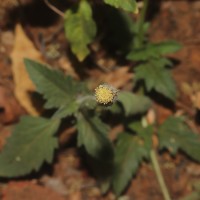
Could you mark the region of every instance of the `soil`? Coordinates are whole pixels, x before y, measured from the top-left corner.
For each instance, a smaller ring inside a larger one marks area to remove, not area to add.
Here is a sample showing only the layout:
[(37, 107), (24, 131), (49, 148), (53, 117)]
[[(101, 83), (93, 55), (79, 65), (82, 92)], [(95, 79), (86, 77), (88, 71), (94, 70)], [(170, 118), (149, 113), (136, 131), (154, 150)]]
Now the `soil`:
[[(13, 127), (19, 120), (20, 116), (27, 114), (37, 115), (40, 111), (34, 109), (29, 97), (24, 95), (25, 92), (34, 90), (22, 68), (18, 68), (21, 58), (26, 56), (49, 64), (54, 67), (59, 69), (77, 79), (87, 80), (92, 89), (99, 83), (103, 81), (112, 83), (116, 87), (127, 90), (131, 88), (130, 80), (132, 76), (129, 70), (129, 63), (122, 63), (107, 54), (96, 44), (92, 45), (93, 52), (92, 59), (81, 64), (77, 62), (70, 53), (69, 46), (65, 37), (63, 27), (63, 19), (51, 10), (41, 1), (23, 0), (21, 6), (14, 0), (4, 0), (0, 8), (0, 150), (6, 143), (6, 139), (11, 135)], [(157, 42), (165, 40), (175, 40), (182, 44), (182, 49), (178, 52), (169, 56), (174, 62), (173, 76), (176, 81), (179, 92), (179, 97), (175, 105), (176, 109), (176, 114), (184, 113), (189, 116), (188, 123), (192, 129), (196, 132), (200, 133), (199, 117), (200, 87), (196, 89), (192, 88), (189, 93), (184, 90), (184, 83), (191, 86), (198, 85), (200, 74), (200, 25), (199, 21), (200, 17), (200, 1), (186, 0), (161, 0), (153, 1), (150, 1), (150, 7), (147, 19), (151, 21), (151, 27), (149, 33), (150, 40)], [(0, 179), (0, 199), (5, 200), (38, 200), (42, 199), (53, 200), (112, 200), (117, 199), (111, 191), (104, 195), (101, 194), (98, 184), (74, 144), (74, 129), (66, 127), (60, 135), (59, 140), (61, 148), (55, 155), (55, 160), (52, 165), (46, 165), (37, 173), (32, 174), (26, 177), (15, 179)], [(172, 159), (167, 152), (163, 153), (158, 155), (161, 167), (165, 180), (170, 192), (172, 199), (178, 200), (195, 191), (193, 186), (195, 182), (200, 182), (200, 165), (181, 154)], [(124, 193), (120, 200), (162, 200), (163, 198), (153, 169), (150, 163), (143, 162), (137, 174), (131, 181), (129, 186)], [(175, 111), (158, 103), (157, 103), (155, 105), (160, 123)], [(120, 126), (115, 126), (111, 132), (114, 138), (116, 133), (122, 129)], [(62, 2), (55, 5), (59, 8), (67, 8), (67, 4)], [(111, 68), (116, 65), (124, 66), (113, 71)], [(16, 42), (18, 37), (20, 42)], [(198, 198), (190, 200), (198, 200)], [(22, 49), (22, 42), (24, 45)]]

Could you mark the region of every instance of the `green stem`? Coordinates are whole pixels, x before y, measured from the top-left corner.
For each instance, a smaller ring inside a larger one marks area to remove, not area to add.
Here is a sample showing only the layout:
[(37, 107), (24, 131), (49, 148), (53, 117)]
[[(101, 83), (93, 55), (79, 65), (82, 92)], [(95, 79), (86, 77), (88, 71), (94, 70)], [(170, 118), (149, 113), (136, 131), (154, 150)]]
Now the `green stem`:
[(144, 39), (145, 33), (143, 27), (145, 21), (147, 9), (148, 8), (149, 0), (144, 0), (143, 3), (143, 8), (142, 8), (140, 17), (139, 22), (138, 35), (139, 33), (138, 38), (139, 36), (138, 48), (142, 47)]
[(87, 100), (95, 100), (95, 97), (92, 95), (87, 95), (85, 96), (80, 97), (75, 101), (78, 101), (76, 102), (80, 104)]
[(160, 186), (162, 193), (164, 197), (164, 200), (171, 200), (168, 190), (163, 177), (158, 161), (155, 150), (153, 148), (150, 153), (151, 160), (156, 174), (158, 182)]

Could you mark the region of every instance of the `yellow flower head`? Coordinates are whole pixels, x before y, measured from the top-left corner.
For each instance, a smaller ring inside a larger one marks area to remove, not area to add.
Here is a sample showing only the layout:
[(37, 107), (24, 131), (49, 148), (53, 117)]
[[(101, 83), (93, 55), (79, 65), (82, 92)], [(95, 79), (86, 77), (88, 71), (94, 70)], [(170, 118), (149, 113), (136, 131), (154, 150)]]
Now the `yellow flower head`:
[(117, 96), (118, 90), (111, 86), (107, 84), (101, 84), (103, 85), (99, 85), (95, 90), (95, 97), (97, 102), (101, 104), (107, 105), (111, 104), (116, 100)]

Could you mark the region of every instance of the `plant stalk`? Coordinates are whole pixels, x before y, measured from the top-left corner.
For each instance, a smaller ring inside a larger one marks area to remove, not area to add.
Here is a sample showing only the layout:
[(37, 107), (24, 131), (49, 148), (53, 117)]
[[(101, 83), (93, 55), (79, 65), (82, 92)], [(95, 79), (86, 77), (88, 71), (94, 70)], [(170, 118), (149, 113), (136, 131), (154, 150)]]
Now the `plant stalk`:
[(169, 193), (169, 192), (166, 185), (161, 171), (157, 157), (156, 153), (154, 149), (153, 149), (150, 151), (150, 155), (153, 166), (157, 177), (158, 182), (160, 186), (164, 199), (165, 200), (171, 200)]
[(53, 5), (47, 0), (44, 0), (44, 3), (53, 11), (59, 15), (64, 18), (64, 16), (65, 14), (60, 10)]
[(141, 48), (142, 47), (145, 35), (144, 28), (143, 30), (143, 25), (145, 21), (147, 10), (149, 4), (149, 0), (143, 0), (143, 6), (141, 12), (141, 14), (139, 20), (139, 25), (138, 32), (139, 36), (138, 34), (139, 39), (138, 48)]

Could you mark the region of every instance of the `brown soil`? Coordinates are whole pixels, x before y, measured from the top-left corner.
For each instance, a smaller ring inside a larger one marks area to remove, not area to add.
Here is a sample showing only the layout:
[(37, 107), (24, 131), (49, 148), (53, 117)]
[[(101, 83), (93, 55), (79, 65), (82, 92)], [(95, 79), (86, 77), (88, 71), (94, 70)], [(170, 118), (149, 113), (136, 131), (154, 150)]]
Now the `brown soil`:
[[(181, 43), (183, 46), (182, 50), (175, 54), (171, 55), (176, 64), (173, 73), (180, 95), (176, 105), (178, 112), (189, 114), (189, 119), (188, 124), (196, 131), (200, 132), (199, 120), (196, 111), (196, 106), (200, 100), (198, 95), (200, 91), (196, 91), (191, 94), (186, 94), (183, 88), (183, 83), (193, 84), (194, 83), (199, 83), (200, 71), (200, 25), (199, 21), (200, 17), (200, 1), (174, 0), (152, 1), (152, 8), (156, 12), (148, 14), (152, 22), (149, 35), (152, 41), (175, 40)], [(26, 55), (38, 60), (44, 61), (68, 74), (70, 74), (77, 79), (84, 79), (89, 77), (89, 84), (93, 87), (102, 81), (110, 82), (116, 87), (130, 89), (130, 79), (132, 75), (128, 71), (128, 67), (126, 63), (125, 66), (109, 73), (110, 67), (118, 62), (114, 59), (109, 57), (102, 51), (98, 49), (98, 45), (92, 47), (97, 52), (93, 57), (100, 68), (91, 67), (83, 70), (86, 64), (81, 64), (66, 57), (66, 52), (69, 52), (68, 46), (62, 26), (64, 21), (50, 10), (42, 3), (38, 1), (32, 5), (30, 0), (22, 0), (23, 10), (26, 17), (21, 22), (24, 31), (26, 35), (26, 41), (30, 40), (33, 45), (31, 52), (27, 53), (29, 46), (25, 47)], [(38, 174), (21, 179), (13, 180), (0, 180), (0, 199), (5, 200), (37, 200), (44, 199), (49, 200), (53, 199), (60, 200), (114, 200), (115, 196), (110, 192), (103, 196), (94, 177), (93, 177), (75, 147), (67, 148), (57, 152), (54, 164), (45, 168)], [(16, 83), (13, 70), (14, 63), (17, 63), (20, 55), (14, 56), (13, 51), (16, 37), (20, 36), (14, 31), (20, 20), (17, 16), (20, 12), (18, 1), (4, 0), (7, 3), (0, 5), (0, 114), (0, 148), (1, 150), (6, 142), (6, 138), (10, 135), (13, 125), (18, 121), (20, 116), (27, 113), (35, 114), (39, 111), (31, 110), (32, 106), (29, 99), (22, 99), (23, 91), (32, 91), (32, 87), (22, 78), (24, 82)], [(200, 176), (200, 165), (180, 154), (176, 158), (172, 158), (166, 153), (162, 153), (159, 157), (163, 174), (173, 200), (177, 200), (193, 192), (193, 183), (199, 180)], [(163, 198), (154, 172), (150, 163), (143, 163), (137, 174), (132, 180), (123, 197), (125, 197), (119, 200), (162, 200)], [(66, 128), (60, 136), (60, 143), (63, 148), (67, 143), (73, 142), (74, 128)], [(173, 111), (156, 103), (158, 114), (159, 122), (162, 122), (167, 116), (171, 115)], [(28, 86), (24, 90), (16, 91), (16, 84)], [(114, 127), (112, 135), (121, 130), (121, 127)], [(37, 19), (32, 18), (37, 14)], [(34, 13), (35, 8), (38, 12)]]

